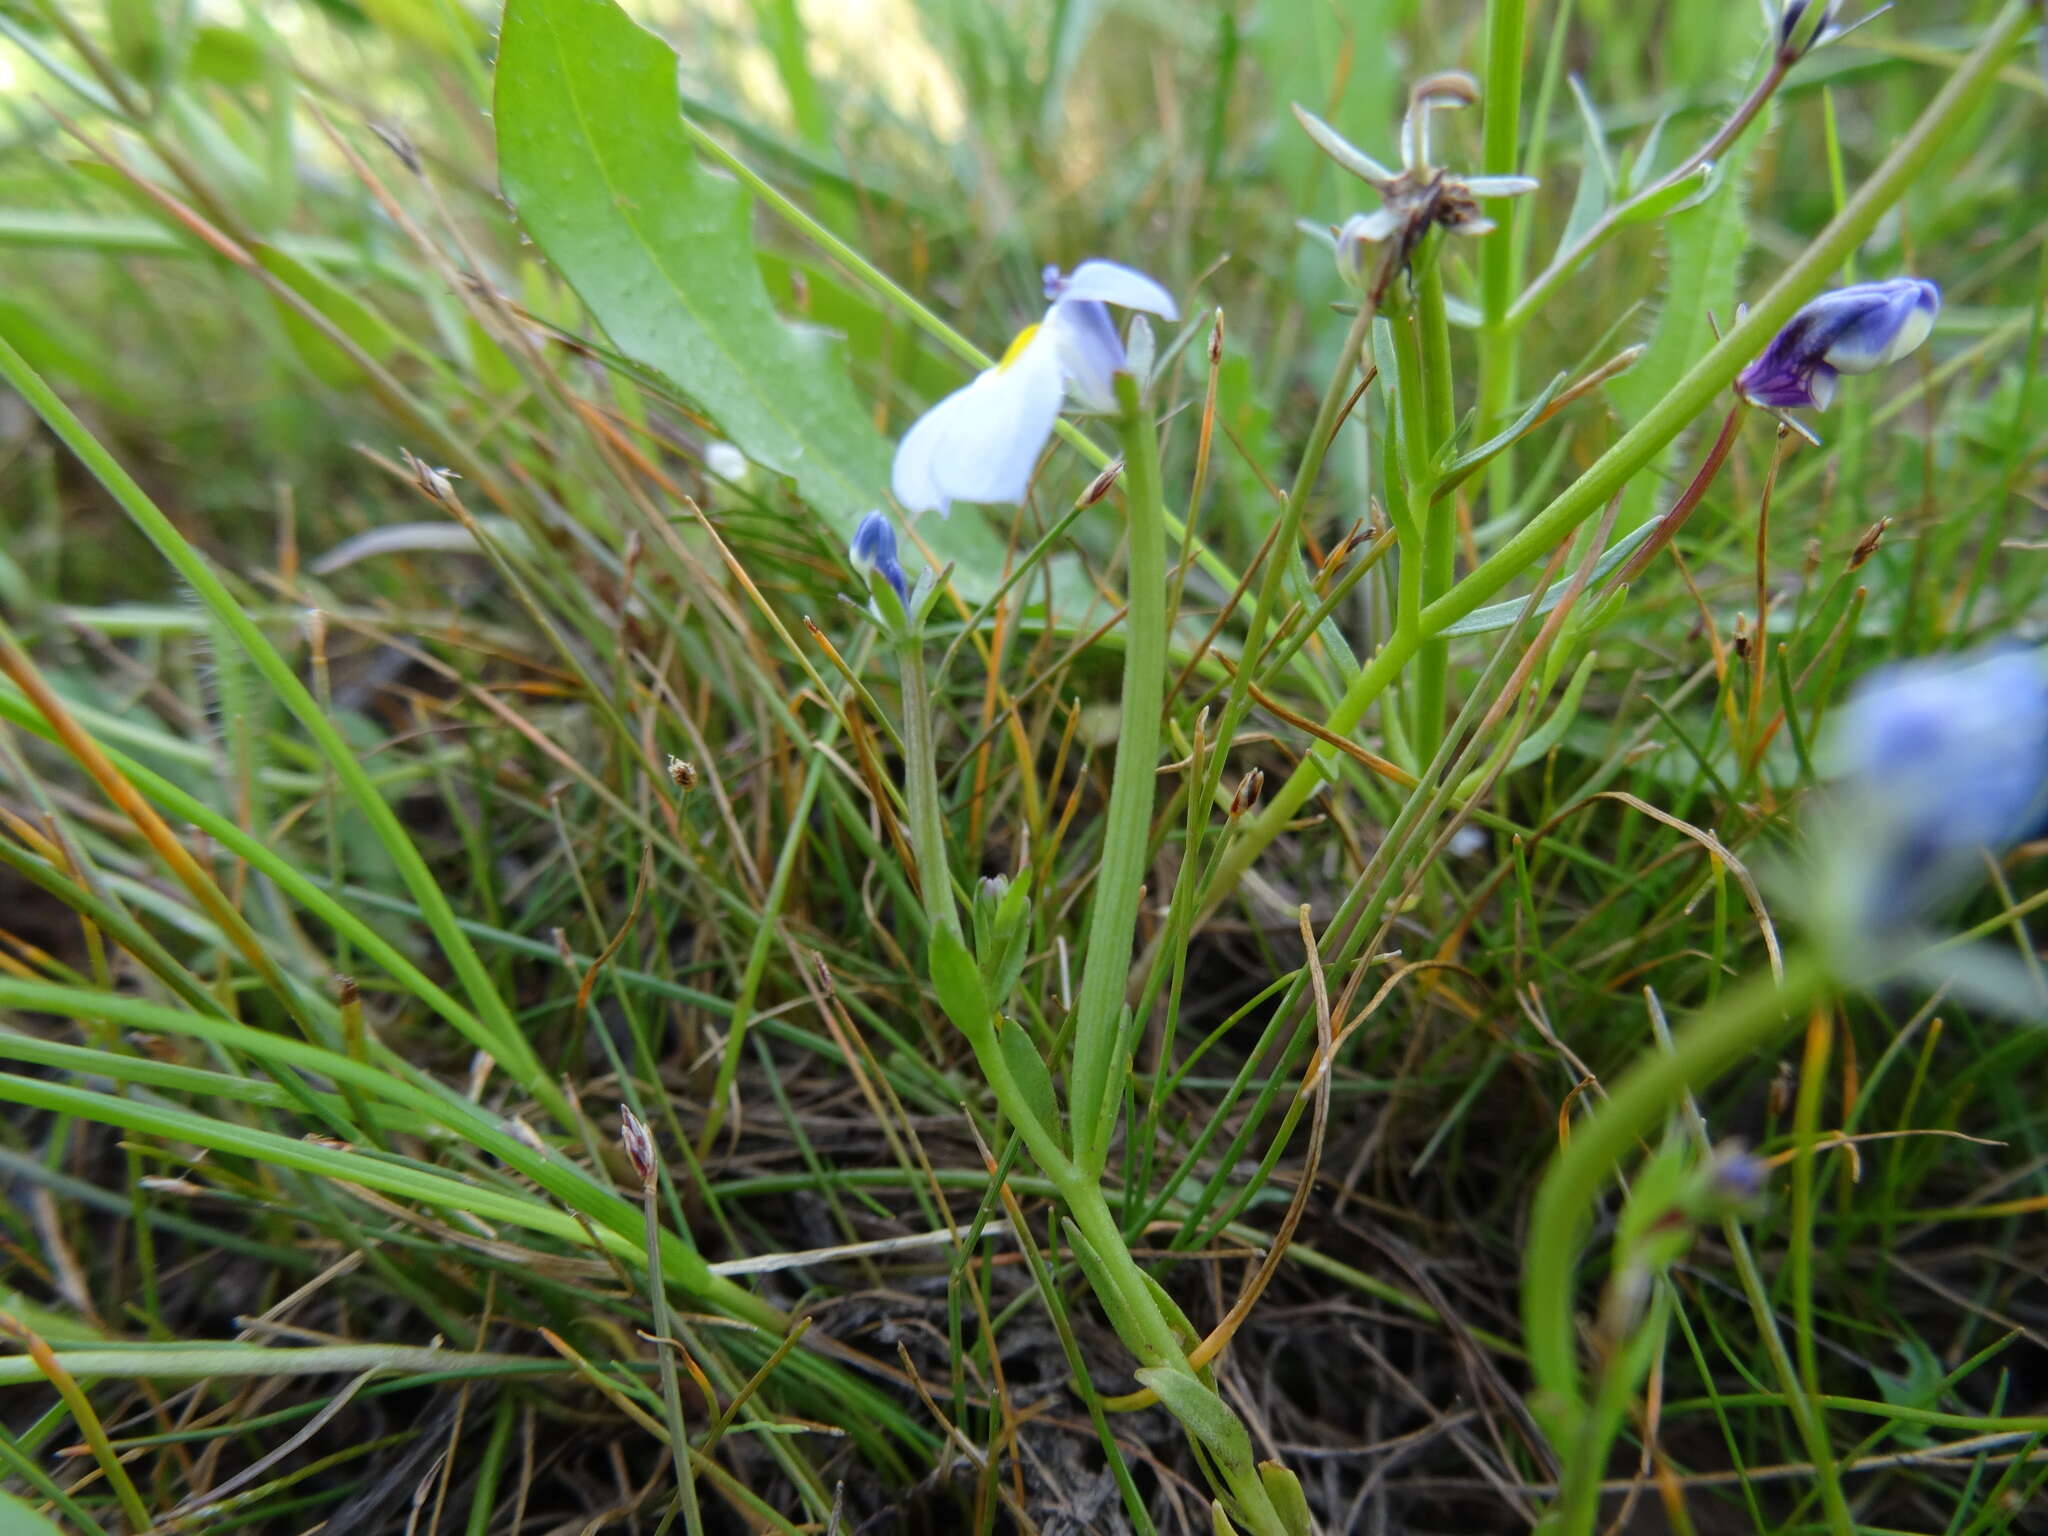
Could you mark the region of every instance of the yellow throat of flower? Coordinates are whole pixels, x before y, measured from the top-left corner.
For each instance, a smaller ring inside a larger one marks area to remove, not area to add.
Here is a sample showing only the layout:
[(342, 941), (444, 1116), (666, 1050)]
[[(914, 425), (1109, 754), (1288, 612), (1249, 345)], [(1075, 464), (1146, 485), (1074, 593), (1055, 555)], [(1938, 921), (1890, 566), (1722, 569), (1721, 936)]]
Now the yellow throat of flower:
[(1008, 369), (1029, 345), (1040, 329), (1040, 324), (1035, 323), (1026, 327), (1015, 336), (996, 366), (996, 371), (1000, 372)]

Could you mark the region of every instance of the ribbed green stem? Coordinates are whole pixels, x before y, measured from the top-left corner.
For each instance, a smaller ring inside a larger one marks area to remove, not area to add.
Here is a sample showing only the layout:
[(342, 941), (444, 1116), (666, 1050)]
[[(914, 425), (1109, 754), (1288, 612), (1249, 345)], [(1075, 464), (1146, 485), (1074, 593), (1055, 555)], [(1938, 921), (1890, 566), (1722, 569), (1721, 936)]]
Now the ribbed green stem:
[[(1450, 592), (1455, 578), (1457, 527), (1455, 495), (1436, 496), (1436, 457), (1455, 429), (1448, 322), (1436, 237), (1420, 252), (1415, 272), (1415, 334), (1400, 354), (1405, 394), (1410, 377), (1420, 379), (1420, 398), (1413, 403), (1421, 418), (1411, 448), (1409, 495), (1411, 514), (1421, 519), (1421, 585), (1424, 602), (1433, 602)], [(1448, 642), (1426, 637), (1418, 654), (1416, 700), (1412, 745), (1419, 763), (1432, 757), (1446, 721)], [(1396, 326), (1397, 348), (1405, 328)]]
[(1065, 1178), (1054, 1178), (1075, 1225), (1095, 1251), (1114, 1294), (1100, 1298), (1145, 1365), (1190, 1370), (1182, 1344), (1152, 1294), (1143, 1271), (1133, 1255), (1105, 1195), (1095, 1178), (1070, 1169)]
[(906, 766), (904, 790), (910, 842), (918, 864), (917, 873), (923, 907), (932, 930), (962, 935), (951, 882), (937, 782), (932, 703), (924, 663), (921, 635), (906, 632), (898, 646), (904, 700), (902, 736)]
[[(1104, 991), (1110, 1032), (1098, 1047), (1105, 1060), (1098, 1082), (1111, 1076), (1150, 823), (1166, 658), (1164, 531), (1158, 501), (1159, 478), (1152, 421), (1137, 399), (1134, 381), (1120, 376), (1127, 463), (1125, 482), (1131, 505), (1131, 627), (1126, 650), (1125, 724), (1112, 785), (1110, 820), (1090, 940), (1090, 956), (1110, 952), (1119, 957)], [(1195, 1376), (1179, 1334), (1131, 1250), (1101, 1183), (1101, 1159), (1067, 1155), (1059, 1143), (1058, 1125), (1045, 1123), (1013, 1071), (1000, 1039), (1001, 1019), (957, 1019), (993, 1096), (1056, 1192), (1098, 1263), (1089, 1273), (1106, 1314), (1143, 1364)], [(898, 638), (904, 697), (903, 739), (908, 833), (931, 928), (962, 938), (945, 852), (945, 831), (939, 808), (932, 709), (919, 637), (907, 628)], [(1229, 1492), (1251, 1536), (1290, 1536), (1258, 1476), (1224, 1469)], [(1075, 1089), (1071, 1125), (1086, 1124)], [(1115, 928), (1102, 940), (1105, 907)]]
[(1131, 375), (1119, 374), (1116, 380), (1124, 456), (1129, 550), (1121, 721), (1077, 1009), (1070, 1082), (1070, 1114), (1077, 1165), (1097, 1176), (1105, 1164), (1126, 994), (1152, 821), (1167, 655), (1165, 536), (1155, 426)]
[[(1514, 393), (1518, 352), (1517, 340), (1504, 323), (1519, 278), (1518, 203), (1513, 199), (1490, 200), (1485, 211), (1500, 227), (1480, 242), (1479, 267), (1482, 326), (1479, 354), (1477, 436), (1484, 440), (1502, 422)], [(1485, 24), (1486, 48), (1482, 94), (1483, 128), (1481, 170), (1486, 175), (1515, 175), (1521, 162), (1519, 125), (1526, 26), (1526, 0), (1488, 0)], [(1489, 514), (1497, 518), (1507, 514), (1513, 491), (1513, 448), (1498, 453), (1487, 472)]]

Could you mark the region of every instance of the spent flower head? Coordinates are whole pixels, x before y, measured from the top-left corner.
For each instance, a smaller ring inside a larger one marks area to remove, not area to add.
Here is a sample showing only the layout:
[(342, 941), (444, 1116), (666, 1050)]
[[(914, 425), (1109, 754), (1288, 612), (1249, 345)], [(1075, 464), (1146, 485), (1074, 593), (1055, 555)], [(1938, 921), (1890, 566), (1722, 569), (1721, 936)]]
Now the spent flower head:
[(1352, 215), (1336, 232), (1339, 272), (1354, 285), (1365, 282), (1365, 246), (1396, 242), (1393, 266), (1404, 266), (1431, 226), (1471, 237), (1491, 232), (1497, 226), (1481, 209), (1479, 199), (1518, 196), (1537, 189), (1534, 178), (1512, 175), (1460, 175), (1434, 163), (1430, 121), (1436, 111), (1461, 108), (1479, 101), (1477, 82), (1462, 72), (1442, 72), (1415, 81), (1400, 132), (1401, 170), (1391, 170), (1352, 144), (1319, 117), (1296, 103), (1293, 111), (1310, 138), (1342, 167), (1370, 185), (1382, 198), (1380, 209)]
[(1114, 377), (1129, 369), (1129, 359), (1109, 313), (1110, 306), (1153, 314), (1171, 322), (1180, 318), (1174, 298), (1152, 278), (1114, 262), (1092, 258), (1066, 274), (1049, 265), (1042, 274), (1048, 307), (1040, 321), (1018, 333), (998, 363), (937, 403), (912, 425), (898, 446), (892, 473), (893, 494), (906, 511), (947, 513), (952, 502), (1015, 503), (1022, 502), (1036, 464), (1066, 400), (1094, 412), (1115, 410)]
[(1776, 411), (1794, 408), (1826, 409), (1835, 397), (1839, 375), (1870, 373), (1911, 353), (1928, 338), (1940, 306), (1941, 294), (1935, 283), (1915, 277), (1859, 284), (1821, 294), (1795, 313), (1759, 356), (1737, 375), (1735, 390), (1751, 403)]

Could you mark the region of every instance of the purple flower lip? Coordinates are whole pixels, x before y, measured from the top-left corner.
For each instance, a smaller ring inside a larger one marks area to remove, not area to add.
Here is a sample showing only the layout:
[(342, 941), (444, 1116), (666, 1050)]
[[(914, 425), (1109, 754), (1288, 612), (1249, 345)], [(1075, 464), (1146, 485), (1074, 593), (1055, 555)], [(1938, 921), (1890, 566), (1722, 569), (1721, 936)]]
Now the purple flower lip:
[(1824, 293), (1801, 308), (1736, 380), (1737, 393), (1755, 405), (1778, 410), (1798, 408), (1826, 409), (1835, 396), (1839, 375), (1872, 372), (1914, 351), (1930, 333), (1941, 302), (1939, 287), (1923, 279), (1901, 278), (1861, 284)]

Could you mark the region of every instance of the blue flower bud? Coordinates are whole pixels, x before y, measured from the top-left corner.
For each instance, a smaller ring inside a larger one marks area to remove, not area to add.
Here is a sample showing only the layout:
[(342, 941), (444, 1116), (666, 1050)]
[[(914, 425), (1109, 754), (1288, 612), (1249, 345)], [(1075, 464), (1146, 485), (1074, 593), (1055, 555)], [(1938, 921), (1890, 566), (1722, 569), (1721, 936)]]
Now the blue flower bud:
[(849, 557), (854, 569), (863, 575), (878, 574), (887, 581), (907, 609), (910, 601), (909, 588), (899, 561), (897, 540), (893, 524), (881, 511), (871, 511), (859, 522), (849, 550)]
[(1770, 1164), (1731, 1139), (1714, 1148), (1699, 1192), (1704, 1214), (1716, 1216), (1753, 1208), (1761, 1201), (1768, 1185)]
[(1826, 408), (1834, 398), (1839, 374), (1870, 373), (1911, 353), (1928, 337), (1940, 305), (1940, 292), (1934, 283), (1910, 277), (1862, 284), (1824, 293), (1799, 310), (1758, 357), (1737, 376), (1736, 391), (1754, 404), (1773, 409)]
[(1924, 659), (1883, 668), (1864, 681), (1835, 716), (1828, 764), (1842, 777), (1831, 854), (1854, 889), (1841, 893), (1866, 927), (1882, 931), (1908, 921), (1952, 892), (1976, 870), (1985, 850), (1997, 852), (2037, 831), (2048, 808), (2048, 661), (2037, 651), (2015, 648), (1968, 656)]
[[(1780, 50), (1789, 50), (1794, 47), (1801, 24), (1811, 6), (1810, 0), (1786, 0), (1778, 25), (1778, 41)], [(1793, 57), (1798, 57), (1825, 39), (1835, 25), (1835, 13), (1839, 10), (1840, 0), (1826, 0), (1821, 8), (1823, 15), (1804, 46)]]

